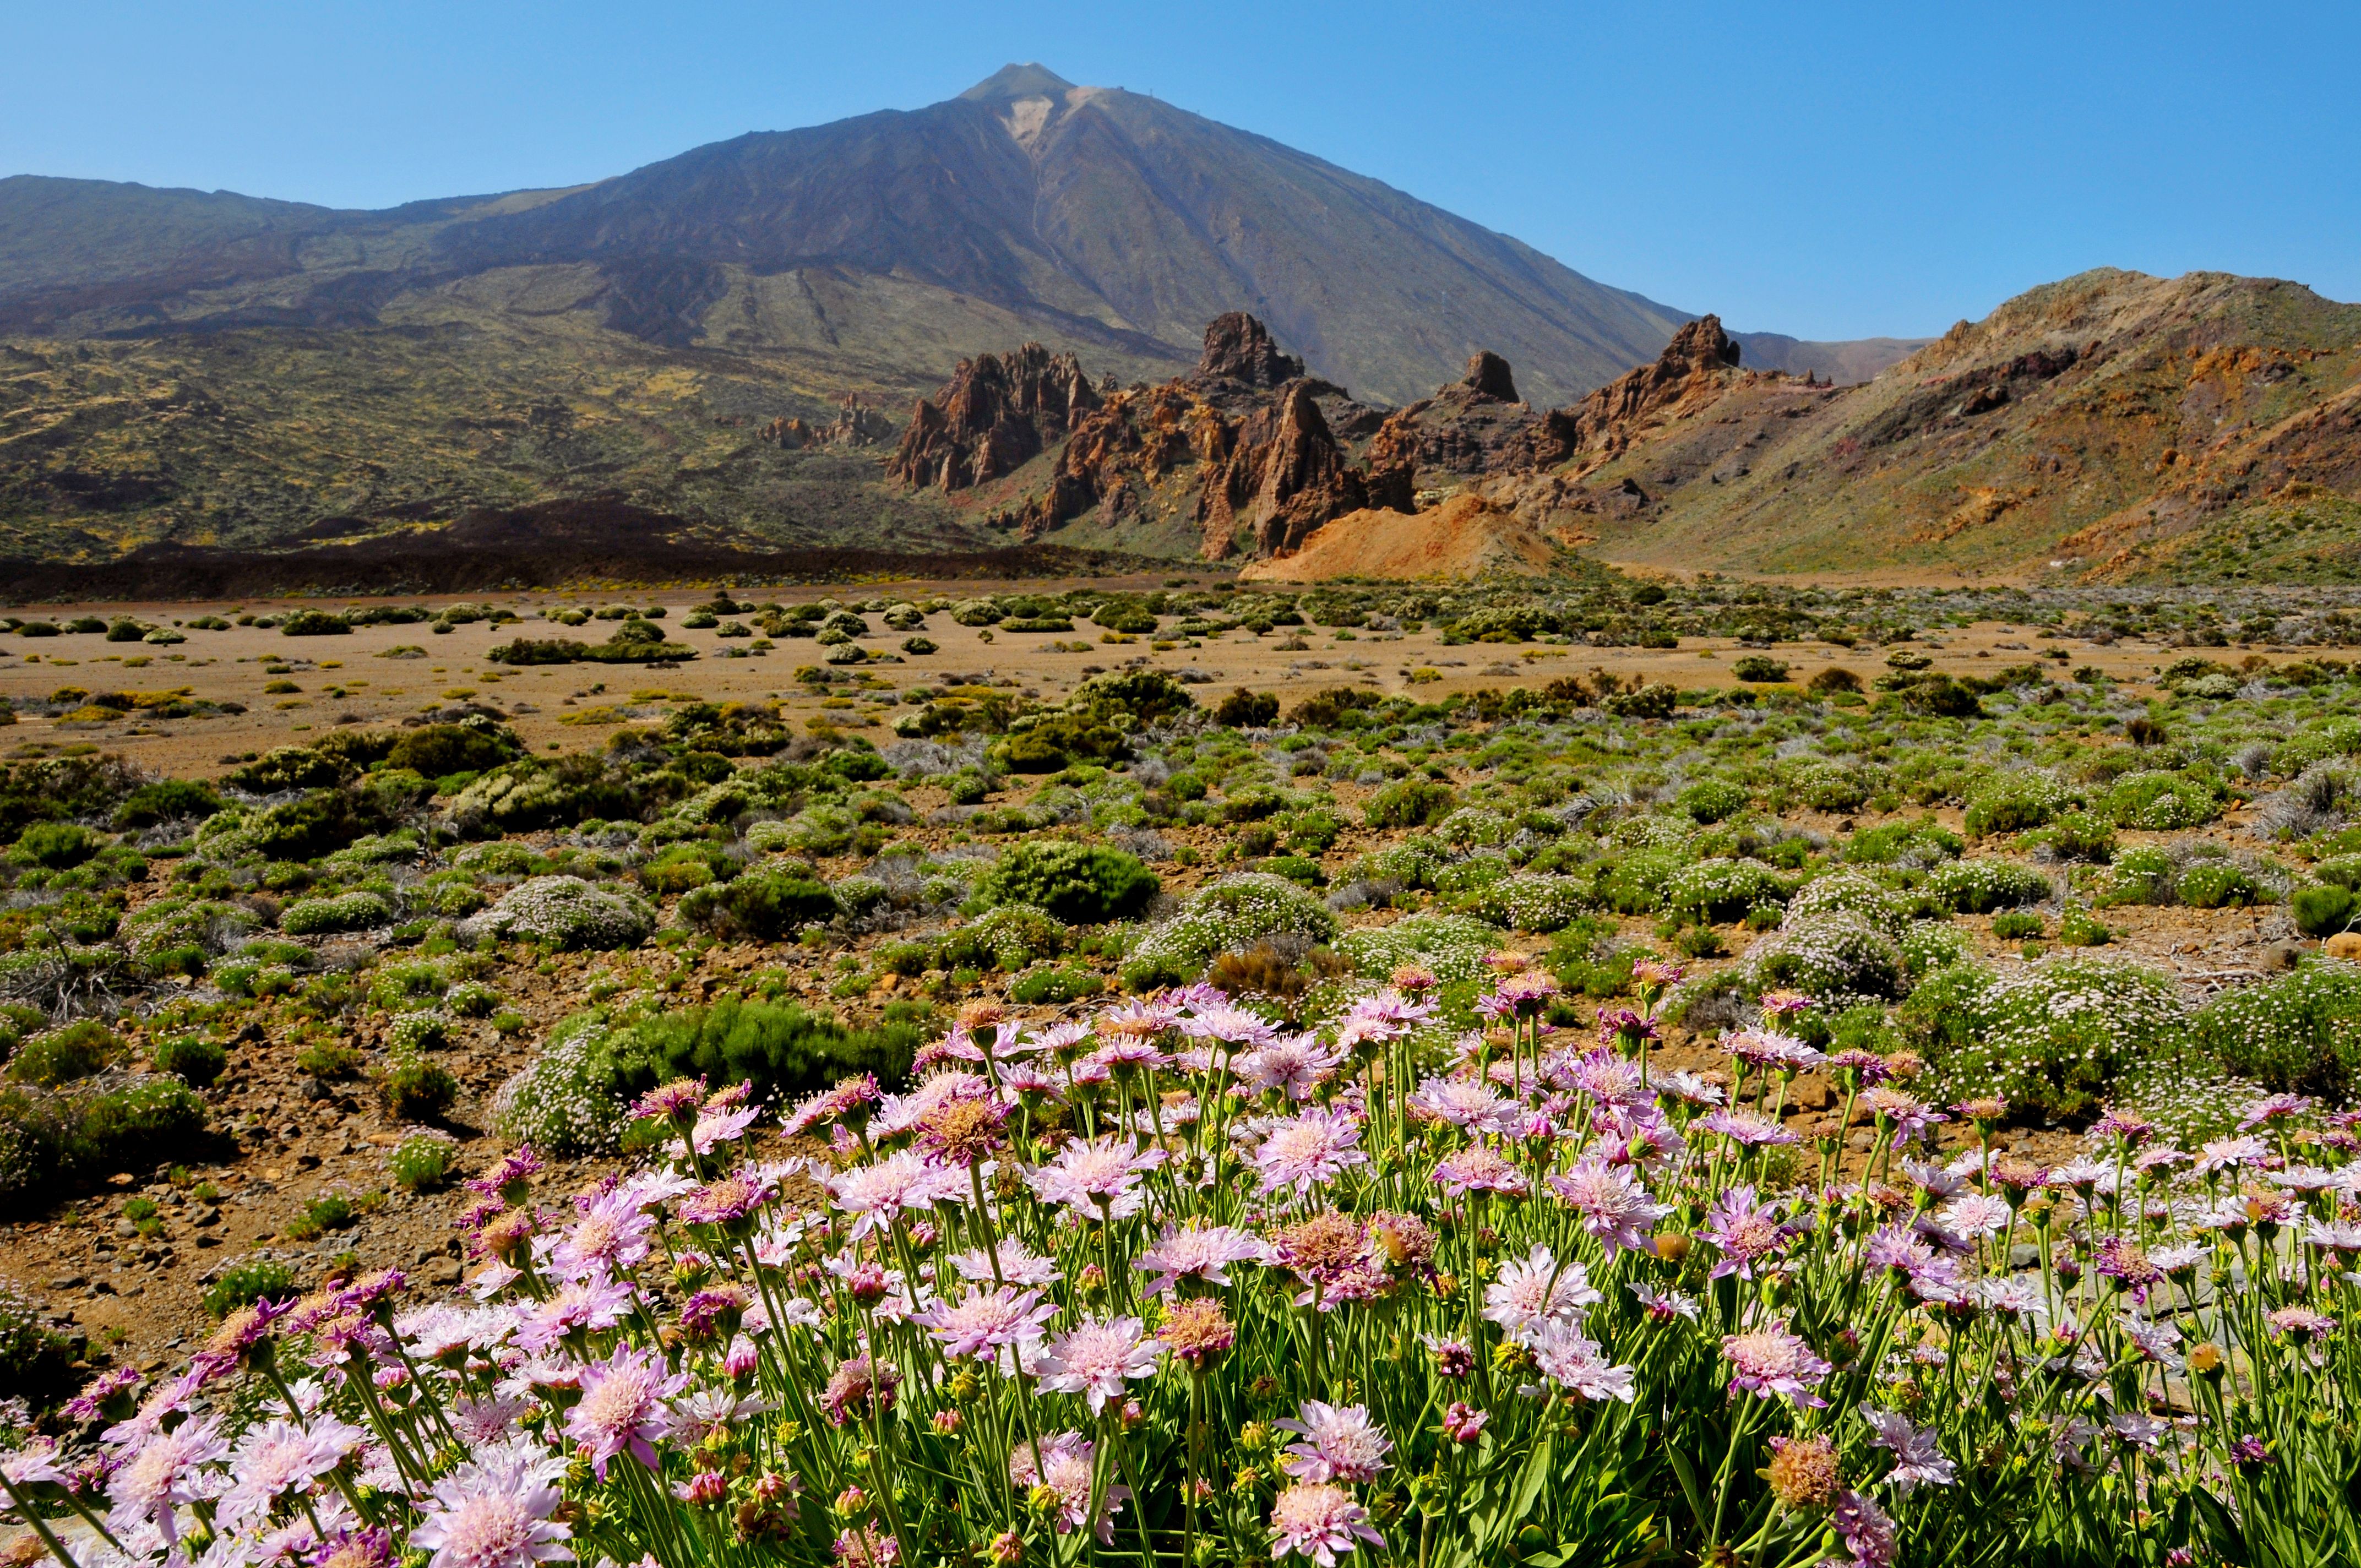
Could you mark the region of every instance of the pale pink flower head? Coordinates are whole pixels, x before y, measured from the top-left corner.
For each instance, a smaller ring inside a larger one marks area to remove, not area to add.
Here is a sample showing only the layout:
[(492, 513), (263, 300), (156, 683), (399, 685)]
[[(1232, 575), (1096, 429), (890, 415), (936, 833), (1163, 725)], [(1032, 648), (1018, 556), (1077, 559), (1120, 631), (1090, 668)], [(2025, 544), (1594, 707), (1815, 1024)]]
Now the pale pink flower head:
[(1568, 1171), (1550, 1176), (1546, 1184), (1569, 1207), (1576, 1212), (1586, 1231), (1600, 1242), (1609, 1260), (1624, 1250), (1648, 1251), (1651, 1231), (1655, 1223), (1671, 1211), (1654, 1201), (1629, 1168), (1586, 1158)]
[(1596, 1402), (1615, 1399), (1629, 1404), (1637, 1398), (1634, 1369), (1611, 1364), (1600, 1345), (1584, 1334), (1576, 1323), (1565, 1319), (1543, 1321), (1525, 1342), (1542, 1376), (1580, 1399)]
[(1270, 1246), (1249, 1233), (1230, 1226), (1193, 1224), (1167, 1228), (1155, 1243), (1134, 1260), (1133, 1267), (1154, 1275), (1144, 1293), (1151, 1297), (1173, 1288), (1184, 1278), (1225, 1288), (1232, 1284), (1227, 1269), (1234, 1264), (1263, 1264), (1271, 1261)]
[(486, 1450), (435, 1484), (421, 1508), (422, 1521), (409, 1533), (410, 1543), (431, 1552), (431, 1568), (533, 1568), (539, 1563), (573, 1560), (570, 1526), (551, 1519), (564, 1500), (556, 1483), (564, 1474), (566, 1460), (526, 1441)]
[(1158, 1342), (1143, 1338), (1141, 1319), (1121, 1316), (1108, 1319), (1087, 1320), (1050, 1342), (1038, 1359), (1038, 1385), (1044, 1391), (1083, 1394), (1094, 1416), (1103, 1412), (1108, 1400), (1125, 1397), (1127, 1380), (1153, 1376), (1159, 1349)]
[(1057, 1534), (1071, 1534), (1089, 1522), (1102, 1545), (1113, 1542), (1113, 1519), (1132, 1494), (1126, 1486), (1109, 1486), (1103, 1491), (1097, 1519), (1091, 1520), (1089, 1506), (1093, 1488), (1095, 1443), (1071, 1431), (1042, 1437), (1038, 1445), (1028, 1438), (1012, 1442), (1009, 1464), (1011, 1480), (1020, 1499), (1038, 1486), (1045, 1486), (1057, 1495), (1059, 1508), (1053, 1522)]
[(1126, 1218), (1139, 1211), (1146, 1200), (1140, 1185), (1142, 1175), (1162, 1165), (1167, 1156), (1159, 1148), (1139, 1149), (1122, 1138), (1104, 1137), (1068, 1142), (1051, 1161), (1027, 1173), (1028, 1180), (1040, 1198), (1088, 1217)]
[(1301, 1406), (1296, 1419), (1274, 1422), (1278, 1429), (1301, 1435), (1304, 1441), (1288, 1445), (1281, 1467), (1298, 1481), (1362, 1483), (1372, 1480), (1390, 1467), (1384, 1462), (1392, 1446), (1380, 1425), (1371, 1421), (1365, 1405), (1337, 1406), (1309, 1400)]
[(1281, 1092), (1297, 1102), (1311, 1098), (1347, 1058), (1345, 1050), (1324, 1045), (1312, 1034), (1279, 1036), (1268, 1043), (1237, 1057), (1234, 1065), (1241, 1083), (1253, 1093)]
[(1370, 1526), (1368, 1510), (1355, 1502), (1343, 1487), (1330, 1483), (1298, 1483), (1279, 1495), (1274, 1503), (1269, 1528), (1273, 1563), (1297, 1553), (1323, 1568), (1335, 1568), (1337, 1552), (1352, 1553), (1362, 1541), (1384, 1549), (1384, 1538)]
[(1455, 1197), (1471, 1190), (1499, 1193), (1509, 1197), (1524, 1198), (1531, 1189), (1524, 1172), (1488, 1145), (1476, 1144), (1454, 1151), (1436, 1163), (1433, 1177), (1438, 1188)]
[(962, 1358), (994, 1355), (1001, 1350), (1038, 1341), (1044, 1335), (1048, 1320), (1056, 1313), (1056, 1304), (1045, 1301), (1039, 1289), (1003, 1288), (992, 1291), (973, 1291), (956, 1302), (939, 1303), (910, 1320), (932, 1331), (949, 1357)]
[(225, 1522), (236, 1523), (269, 1513), (277, 1498), (291, 1492), (310, 1492), (314, 1482), (363, 1443), (363, 1431), (330, 1417), (315, 1417), (310, 1429), (276, 1417), (253, 1427), (241, 1438), (230, 1464), (235, 1482), (221, 1500), (219, 1516)]
[(1590, 1283), (1585, 1265), (1576, 1260), (1559, 1261), (1548, 1246), (1536, 1243), (1525, 1258), (1504, 1258), (1498, 1276), (1487, 1288), (1483, 1318), (1500, 1326), (1509, 1340), (1525, 1343), (1546, 1321), (1574, 1321), (1581, 1309), (1602, 1299)]
[(177, 1508), (212, 1496), (214, 1478), (203, 1468), (229, 1455), (229, 1445), (220, 1437), (217, 1418), (189, 1421), (149, 1438), (114, 1473), (109, 1491), (115, 1507), (109, 1519), (119, 1536), (136, 1526), (152, 1526), (168, 1545), (177, 1540)]
[(1745, 1333), (1724, 1336), (1723, 1352), (1732, 1369), (1732, 1390), (1751, 1393), (1759, 1398), (1784, 1398), (1793, 1406), (1824, 1408), (1827, 1402), (1812, 1391), (1833, 1368), (1781, 1321)]
[(1308, 1110), (1279, 1123), (1258, 1148), (1253, 1159), (1260, 1178), (1259, 1195), (1289, 1190), (1300, 1199), (1352, 1168), (1367, 1164), (1367, 1157), (1358, 1146), (1360, 1124), (1345, 1111), (1330, 1108)]
[(581, 1398), (566, 1415), (565, 1435), (588, 1450), (595, 1473), (604, 1480), (609, 1460), (626, 1451), (652, 1471), (660, 1467), (653, 1442), (668, 1434), (671, 1425), (666, 1402), (688, 1384), (686, 1376), (668, 1374), (661, 1357), (621, 1343), (606, 1362), (590, 1362), (581, 1369)]

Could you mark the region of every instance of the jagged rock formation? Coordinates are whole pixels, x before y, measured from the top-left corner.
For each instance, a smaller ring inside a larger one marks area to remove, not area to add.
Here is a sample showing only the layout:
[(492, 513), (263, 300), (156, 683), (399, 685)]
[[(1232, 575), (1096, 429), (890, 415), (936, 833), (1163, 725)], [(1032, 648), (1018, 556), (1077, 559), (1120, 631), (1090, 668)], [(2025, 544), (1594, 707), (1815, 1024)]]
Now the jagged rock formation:
[(1666, 411), (1719, 394), (1728, 372), (1737, 369), (1742, 355), (1739, 345), (1725, 333), (1718, 316), (1708, 314), (1681, 327), (1653, 363), (1635, 368), (1594, 391), (1572, 411), (1571, 440), (1575, 451), (1620, 450), (1646, 422)]
[(1231, 312), (1215, 318), (1207, 327), (1196, 377), (1201, 379), (1231, 379), (1251, 388), (1274, 389), (1306, 374), (1303, 360), (1281, 352), (1261, 321), (1245, 312)]
[(920, 400), (896, 452), (886, 466), (888, 477), (911, 485), (959, 490), (1007, 475), (1069, 434), (1083, 414), (1100, 405), (1100, 396), (1072, 354), (1052, 355), (1038, 343), (1029, 343), (1005, 358), (988, 353), (961, 362), (936, 400)]
[[(1229, 312), (1209, 324), (1196, 371), (1156, 385), (1097, 392), (1065, 356), (1046, 393), (1032, 393), (1033, 377), (1003, 392), (1007, 377), (990, 355), (964, 364), (937, 401), (921, 401), (888, 473), (900, 483), (956, 492), (976, 488), (1015, 470), (1006, 458), (1022, 448), (1028, 457), (1059, 436), (1049, 428), (1062, 416), (1068, 422), (1046, 487), (1029, 495), (1000, 497), (997, 520), (1018, 528), (1027, 542), (1095, 511), (1111, 526), (1137, 521), (1152, 511), (1187, 522), (1203, 559), (1224, 559), (1243, 542), (1260, 554), (1292, 549), (1328, 519), (1372, 506), (1411, 510), (1409, 474), (1355, 463), (1348, 444), (1376, 428), (1380, 416), (1332, 384), (1304, 375), (1302, 361), (1281, 351), (1259, 319)], [(1038, 413), (1028, 423), (1012, 411), (1029, 395)], [(1029, 345), (1009, 362), (1031, 366), (1040, 351)], [(990, 431), (1010, 426), (1010, 434), (995, 441)]]
[(758, 433), (763, 440), (788, 450), (819, 447), (860, 447), (878, 444), (895, 438), (892, 422), (880, 410), (865, 405), (857, 392), (845, 395), (836, 419), (815, 427), (797, 416), (775, 419), (762, 426)]

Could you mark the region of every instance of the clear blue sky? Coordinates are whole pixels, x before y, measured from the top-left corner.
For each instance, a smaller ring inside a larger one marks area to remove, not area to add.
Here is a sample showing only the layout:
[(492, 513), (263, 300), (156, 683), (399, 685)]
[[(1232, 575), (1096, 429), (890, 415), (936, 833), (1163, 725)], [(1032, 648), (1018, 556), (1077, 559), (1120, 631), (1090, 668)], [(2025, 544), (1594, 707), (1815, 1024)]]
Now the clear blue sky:
[(0, 170), (214, 188), (348, 206), (589, 181), (746, 130), (783, 128), (950, 97), (1008, 60), (1038, 60), (1076, 82), (1126, 86), (1303, 148), (1522, 238), (1591, 276), (1746, 328), (1820, 337), (1937, 333), (2032, 284), (2102, 264), (2167, 273), (2203, 268), (2293, 278), (2343, 301), (2361, 297), (2361, 5), (1975, 4), (1596, 5), (1449, 3), (1110, 5), (764, 3), (401, 4), (0, 0), (10, 60), (0, 101)]

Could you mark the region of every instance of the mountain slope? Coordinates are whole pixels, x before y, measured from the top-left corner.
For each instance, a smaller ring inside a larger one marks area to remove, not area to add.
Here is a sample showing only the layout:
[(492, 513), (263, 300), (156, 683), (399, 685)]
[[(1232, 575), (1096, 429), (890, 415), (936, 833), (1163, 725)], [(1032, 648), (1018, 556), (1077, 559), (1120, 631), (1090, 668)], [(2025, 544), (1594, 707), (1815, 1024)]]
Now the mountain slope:
[(2169, 280), (2101, 269), (2036, 289), (1952, 331), (1857, 389), (1829, 389), (1739, 367), (1685, 374), (1679, 397), (1636, 410), (1559, 471), (1554, 506), (1580, 519), (1609, 559), (1674, 567), (1823, 572), (1956, 569), (1974, 574), (2066, 570), (2103, 577), (2262, 575), (2361, 579), (2361, 305), (2336, 304), (2294, 283), (2201, 272)]
[[(1519, 242), (1312, 157), (1137, 94), (1080, 86), (1025, 65), (942, 104), (723, 141), (585, 187), (434, 200), (366, 213), (236, 195), (25, 176), (0, 181), (0, 553), (87, 561), (156, 543), (268, 549), (307, 537), (362, 537), (546, 502), (618, 502), (784, 543), (943, 547), (989, 543), (957, 507), (880, 485), (881, 461), (911, 406), (961, 360), (1029, 341), (1080, 358), (1099, 386), (1161, 382), (1191, 373), (1206, 320), (1244, 309), (1265, 318), (1311, 373), (1367, 406), (1418, 400), (1482, 350), (1506, 353), (1537, 407), (1570, 399), (1655, 355), (1688, 314), (1582, 277)], [(1763, 337), (1783, 362), (1855, 371), (1900, 345), (1812, 345)], [(1184, 528), (1141, 542), (1191, 549)]]

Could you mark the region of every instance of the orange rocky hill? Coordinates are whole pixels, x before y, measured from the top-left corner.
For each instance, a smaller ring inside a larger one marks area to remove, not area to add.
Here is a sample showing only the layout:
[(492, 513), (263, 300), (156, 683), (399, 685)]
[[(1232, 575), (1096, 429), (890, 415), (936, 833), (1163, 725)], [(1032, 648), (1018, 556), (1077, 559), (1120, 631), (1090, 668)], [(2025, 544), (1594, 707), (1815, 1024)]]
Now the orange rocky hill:
[(1363, 509), (1331, 521), (1311, 534), (1299, 551), (1248, 564), (1238, 574), (1244, 580), (1309, 583), (1347, 577), (1397, 580), (1466, 580), (1497, 574), (1542, 576), (1559, 564), (1565, 547), (1502, 507), (1472, 493), (1461, 493), (1432, 510), (1412, 515), (1389, 510)]
[[(965, 362), (939, 397), (920, 403), (891, 470), (906, 488), (939, 490), (955, 510), (1033, 541), (1254, 560), (1314, 554), (1320, 533), (1349, 517), (1366, 539), (1416, 536), (1371, 513), (1428, 516), (1455, 495), (1476, 494), (1537, 538), (1581, 541), (1604, 558), (1662, 569), (2290, 578), (2361, 581), (2361, 312), (2290, 283), (2202, 273), (2169, 280), (2102, 270), (2029, 291), (1857, 386), (1745, 366), (1741, 345), (1710, 315), (1685, 324), (1658, 356), (1564, 408), (1538, 409), (1519, 397), (1512, 367), (1487, 352), (1433, 396), (1389, 411), (1306, 373), (1253, 317), (1233, 313), (1213, 323), (1196, 372), (1155, 385), (1092, 384), (1074, 357), (1027, 349)], [(1473, 513), (1434, 521), (1455, 535)]]

